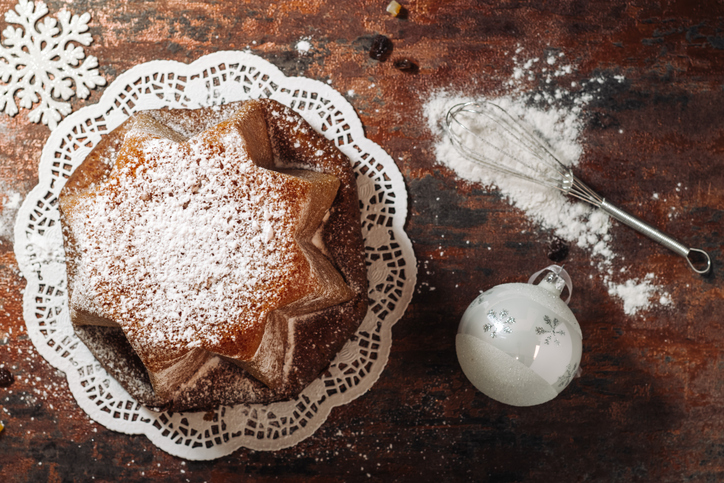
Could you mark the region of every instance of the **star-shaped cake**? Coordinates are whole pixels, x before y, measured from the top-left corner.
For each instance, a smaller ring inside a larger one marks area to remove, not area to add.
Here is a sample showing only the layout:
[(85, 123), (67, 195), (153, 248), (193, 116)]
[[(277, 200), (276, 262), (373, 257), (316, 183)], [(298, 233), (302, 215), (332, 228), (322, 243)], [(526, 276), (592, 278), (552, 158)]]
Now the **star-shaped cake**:
[[(359, 296), (360, 289), (339, 271), (323, 240), (341, 184), (335, 172), (322, 162), (310, 169), (281, 168), (284, 160), (310, 129), (288, 110), (269, 101), (252, 101), (221, 111), (207, 110), (206, 128), (198, 132), (199, 117), (175, 119), (166, 112), (137, 115), (122, 128), (122, 140), (104, 151), (109, 158), (86, 168), (82, 188), (69, 191), (60, 199), (68, 262), (70, 317), (77, 330), (120, 331), (145, 369), (156, 401), (165, 404), (221, 363), (234, 365), (272, 391), (283, 391), (295, 362), (295, 346), (304, 340), (295, 324), (319, 314), (326, 314)], [(279, 140), (279, 125), (298, 126)], [(298, 156), (285, 164), (305, 167)], [(328, 145), (310, 155), (324, 158)], [(273, 127), (268, 126), (275, 117), (281, 119)], [(185, 124), (195, 119), (193, 130)], [(307, 158), (310, 143), (305, 139)]]

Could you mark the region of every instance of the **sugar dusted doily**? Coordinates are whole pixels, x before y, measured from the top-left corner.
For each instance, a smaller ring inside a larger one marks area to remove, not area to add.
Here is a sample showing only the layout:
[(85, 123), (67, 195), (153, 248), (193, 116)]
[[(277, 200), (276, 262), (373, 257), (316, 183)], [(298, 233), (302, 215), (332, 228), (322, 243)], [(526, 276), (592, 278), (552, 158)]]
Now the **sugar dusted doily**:
[[(164, 451), (187, 459), (206, 460), (224, 456), (242, 446), (258, 450), (276, 450), (297, 444), (321, 426), (333, 407), (345, 404), (365, 393), (377, 379), (386, 364), (392, 341), (391, 329), (410, 303), (416, 279), (416, 262), (410, 241), (402, 229), (408, 208), (402, 176), (390, 156), (376, 144), (365, 138), (362, 125), (352, 107), (339, 93), (321, 82), (299, 77), (287, 77), (269, 62), (246, 52), (216, 52), (187, 65), (172, 61), (154, 61), (134, 67), (120, 76), (107, 88), (98, 104), (84, 108), (68, 117), (52, 132), (44, 148), (39, 165), (39, 184), (28, 196), (18, 213), (15, 230), (15, 255), (28, 284), (24, 296), (24, 316), (31, 340), (42, 356), (66, 374), (72, 392), (81, 407), (97, 422), (112, 430), (132, 434), (144, 434)], [(330, 139), (352, 160), (357, 176), (368, 265), (370, 309), (355, 337), (347, 343), (326, 372), (306, 388), (295, 400), (262, 405), (220, 406), (210, 418), (208, 413), (155, 413), (138, 403), (104, 370), (74, 333), (67, 312), (66, 277), (57, 203), (59, 193), (70, 173), (82, 162), (104, 133), (110, 132), (138, 109), (193, 108), (259, 97), (270, 97), (297, 111), (318, 131)]]

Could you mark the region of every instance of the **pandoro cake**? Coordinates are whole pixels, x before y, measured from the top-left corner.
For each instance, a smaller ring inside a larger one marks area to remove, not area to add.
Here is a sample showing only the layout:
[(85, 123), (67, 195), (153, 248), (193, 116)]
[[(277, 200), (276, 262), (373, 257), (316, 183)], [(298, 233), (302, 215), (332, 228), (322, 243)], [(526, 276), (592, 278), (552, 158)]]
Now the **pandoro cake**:
[(140, 112), (104, 137), (67, 181), (59, 199), (67, 266), (70, 317), (76, 333), (111, 375), (139, 402), (155, 410), (208, 410), (222, 404), (263, 403), (292, 398), (320, 374), (358, 328), (367, 311), (367, 280), (356, 183), (351, 163), (329, 140), (315, 132), (299, 115), (273, 100), (245, 101), (196, 110), (160, 110)]

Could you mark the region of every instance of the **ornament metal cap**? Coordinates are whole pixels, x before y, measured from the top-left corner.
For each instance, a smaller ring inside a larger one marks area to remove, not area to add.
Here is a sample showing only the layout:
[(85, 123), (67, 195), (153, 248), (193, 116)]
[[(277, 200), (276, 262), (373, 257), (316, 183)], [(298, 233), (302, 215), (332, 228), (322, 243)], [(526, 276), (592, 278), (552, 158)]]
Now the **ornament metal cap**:
[(528, 283), (533, 284), (538, 277), (546, 271), (551, 272), (537, 285), (553, 293), (557, 296), (560, 296), (564, 288), (568, 288), (568, 296), (564, 303), (569, 304), (572, 294), (572, 290), (573, 286), (571, 278), (567, 271), (563, 267), (553, 264), (535, 273), (529, 278)]

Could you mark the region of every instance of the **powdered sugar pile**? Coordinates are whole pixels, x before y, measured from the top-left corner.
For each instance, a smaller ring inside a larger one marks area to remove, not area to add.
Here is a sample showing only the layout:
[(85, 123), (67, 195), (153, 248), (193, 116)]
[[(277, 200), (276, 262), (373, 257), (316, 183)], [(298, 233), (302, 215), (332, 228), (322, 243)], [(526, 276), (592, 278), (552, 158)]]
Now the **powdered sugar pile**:
[[(429, 128), (438, 138), (435, 148), (436, 159), (456, 172), (461, 178), (488, 186), (495, 186), (510, 204), (524, 211), (529, 218), (543, 228), (552, 231), (555, 235), (592, 253), (591, 264), (600, 272), (610, 294), (622, 302), (625, 313), (630, 315), (650, 307), (657, 294), (659, 303), (667, 305), (671, 303), (668, 295), (655, 285), (652, 274), (641, 280), (619, 280), (621, 271), (614, 272), (614, 261), (621, 261), (610, 247), (611, 237), (609, 233), (612, 224), (608, 215), (582, 202), (573, 202), (559, 191), (491, 169), (471, 161), (459, 153), (443, 130), (443, 121), (450, 107), (462, 103), (482, 100), (441, 89), (433, 94), (424, 106)], [(577, 165), (583, 149), (579, 139), (584, 126), (582, 116), (583, 109), (606, 82), (623, 82), (623, 78), (618, 76), (608, 79), (601, 76), (578, 83), (569, 81), (570, 89), (561, 87), (567, 76), (575, 70), (571, 65), (563, 63), (564, 53), (550, 53), (544, 58), (518, 59), (522, 49), (518, 49), (513, 58), (515, 66), (506, 92), (495, 98), (485, 99), (503, 108), (514, 118), (518, 118), (546, 141), (563, 164), (570, 167)], [(478, 155), (499, 165), (508, 163), (500, 149), (509, 153), (513, 158), (522, 159), (534, 165), (534, 171), (545, 172), (546, 168), (523, 149), (516, 145), (495, 146), (469, 134), (463, 141)], [(487, 118), (478, 115), (470, 126), (485, 139), (485, 134), (496, 129)], [(531, 83), (545, 86), (541, 89), (528, 90)]]

